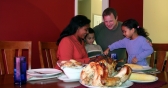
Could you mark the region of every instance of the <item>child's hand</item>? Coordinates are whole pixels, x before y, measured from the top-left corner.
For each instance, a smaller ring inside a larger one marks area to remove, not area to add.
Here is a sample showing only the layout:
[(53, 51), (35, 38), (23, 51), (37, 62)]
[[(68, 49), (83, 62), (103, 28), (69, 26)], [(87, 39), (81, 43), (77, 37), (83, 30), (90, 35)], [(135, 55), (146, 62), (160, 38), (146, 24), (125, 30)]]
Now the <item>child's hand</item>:
[(138, 62), (137, 58), (135, 56), (132, 60), (132, 63), (135, 64)]
[(152, 41), (151, 43), (148, 39), (147, 41), (150, 45), (151, 47), (152, 45)]
[(105, 54), (103, 55), (108, 55), (110, 49), (108, 48), (103, 52)]

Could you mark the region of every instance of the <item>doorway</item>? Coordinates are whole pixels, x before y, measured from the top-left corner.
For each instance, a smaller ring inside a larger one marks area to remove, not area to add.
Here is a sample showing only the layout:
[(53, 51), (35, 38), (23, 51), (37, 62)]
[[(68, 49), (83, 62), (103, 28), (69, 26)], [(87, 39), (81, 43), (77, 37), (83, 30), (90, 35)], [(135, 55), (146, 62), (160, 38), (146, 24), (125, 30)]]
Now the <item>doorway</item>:
[(108, 7), (109, 7), (109, 0), (75, 0), (75, 13), (73, 14), (77, 15), (79, 14), (87, 16), (91, 21), (91, 22), (90, 26), (93, 27), (96, 25), (97, 25), (102, 22), (102, 17), (101, 15), (104, 9)]

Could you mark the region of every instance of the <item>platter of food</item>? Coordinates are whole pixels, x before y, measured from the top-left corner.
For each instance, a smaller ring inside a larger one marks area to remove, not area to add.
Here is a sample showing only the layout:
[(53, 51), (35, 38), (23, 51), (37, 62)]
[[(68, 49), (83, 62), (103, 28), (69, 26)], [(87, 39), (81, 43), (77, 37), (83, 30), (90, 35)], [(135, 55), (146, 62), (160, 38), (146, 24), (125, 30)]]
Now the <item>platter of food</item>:
[(115, 70), (115, 68), (117, 64), (117, 62), (109, 57), (107, 56), (96, 56), (97, 60), (95, 61), (90, 62), (87, 66), (83, 67), (82, 71), (81, 72), (80, 79), (80, 83), (85, 86), (88, 87), (94, 88), (107, 87), (113, 88), (114, 86), (114, 88), (119, 87), (123, 88), (124, 87), (128, 87), (132, 85), (134, 83), (128, 80), (130, 75), (131, 75), (132, 71), (130, 67), (126, 65), (125, 65), (119, 70)]

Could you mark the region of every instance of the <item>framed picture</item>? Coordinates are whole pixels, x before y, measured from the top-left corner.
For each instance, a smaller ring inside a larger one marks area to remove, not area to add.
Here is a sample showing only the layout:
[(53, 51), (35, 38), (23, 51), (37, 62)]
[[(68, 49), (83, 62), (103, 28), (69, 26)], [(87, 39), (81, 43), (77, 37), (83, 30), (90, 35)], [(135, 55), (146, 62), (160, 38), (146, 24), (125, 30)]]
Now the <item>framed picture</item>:
[(100, 24), (102, 21), (102, 16), (100, 15), (94, 15), (93, 19), (94, 19), (93, 27), (95, 27), (95, 26)]

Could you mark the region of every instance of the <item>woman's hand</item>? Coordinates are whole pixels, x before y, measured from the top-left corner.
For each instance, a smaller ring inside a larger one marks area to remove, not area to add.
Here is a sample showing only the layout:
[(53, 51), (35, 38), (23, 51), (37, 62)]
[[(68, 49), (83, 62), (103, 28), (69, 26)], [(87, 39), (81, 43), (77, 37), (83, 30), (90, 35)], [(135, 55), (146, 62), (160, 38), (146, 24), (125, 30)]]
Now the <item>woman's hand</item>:
[(137, 58), (135, 56), (132, 60), (132, 63), (135, 64), (138, 62)]
[(108, 55), (110, 49), (108, 48), (103, 52), (105, 54), (103, 55)]

